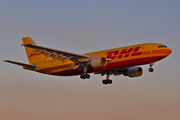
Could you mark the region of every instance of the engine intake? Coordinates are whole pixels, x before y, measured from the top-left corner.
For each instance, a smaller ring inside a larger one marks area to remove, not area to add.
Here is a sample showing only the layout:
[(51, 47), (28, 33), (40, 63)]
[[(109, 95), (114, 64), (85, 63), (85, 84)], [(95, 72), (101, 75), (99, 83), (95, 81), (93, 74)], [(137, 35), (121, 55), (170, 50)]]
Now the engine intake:
[(98, 57), (91, 59), (89, 62), (90, 66), (93, 68), (98, 68), (105, 67), (107, 63), (106, 59), (103, 57)]
[(133, 67), (129, 68), (125, 73), (123, 73), (124, 76), (135, 77), (141, 76), (143, 73), (143, 69), (140, 67)]

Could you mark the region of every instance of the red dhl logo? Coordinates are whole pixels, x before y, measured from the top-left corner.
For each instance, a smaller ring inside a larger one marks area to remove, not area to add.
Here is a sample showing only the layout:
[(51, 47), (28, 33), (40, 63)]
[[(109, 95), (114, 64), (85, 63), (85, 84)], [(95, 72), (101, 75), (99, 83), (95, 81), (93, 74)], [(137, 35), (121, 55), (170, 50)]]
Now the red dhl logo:
[(117, 59), (129, 57), (131, 54), (131, 56), (135, 56), (142, 55), (143, 52), (138, 52), (138, 50), (142, 47), (134, 47), (136, 48), (132, 47), (134, 48), (124, 49), (120, 52), (119, 50), (108, 52), (106, 53), (107, 57), (105, 58), (109, 58), (113, 60), (113, 59), (117, 58)]
[(32, 57), (38, 55), (39, 55), (41, 54), (31, 53), (30, 56), (27, 57)]

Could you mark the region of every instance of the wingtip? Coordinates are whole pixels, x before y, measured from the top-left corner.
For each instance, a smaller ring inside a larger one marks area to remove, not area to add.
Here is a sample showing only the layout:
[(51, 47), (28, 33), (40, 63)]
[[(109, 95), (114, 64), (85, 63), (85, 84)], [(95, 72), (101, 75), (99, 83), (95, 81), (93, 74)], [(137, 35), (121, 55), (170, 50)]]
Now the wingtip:
[(21, 45), (22, 46), (24, 46), (23, 42)]
[(10, 60), (3, 60), (3, 62), (8, 62)]

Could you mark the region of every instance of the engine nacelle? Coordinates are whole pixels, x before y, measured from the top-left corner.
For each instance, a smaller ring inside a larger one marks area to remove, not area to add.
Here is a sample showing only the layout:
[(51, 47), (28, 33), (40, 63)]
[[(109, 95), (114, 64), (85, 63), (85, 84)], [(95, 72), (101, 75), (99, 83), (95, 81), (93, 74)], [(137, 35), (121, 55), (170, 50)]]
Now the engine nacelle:
[(141, 76), (143, 73), (143, 69), (140, 67), (132, 67), (128, 68), (128, 70), (124, 73), (123, 74), (124, 76), (135, 77)]
[(89, 62), (90, 66), (93, 68), (98, 68), (105, 67), (107, 63), (106, 59), (103, 57), (98, 57), (91, 59)]

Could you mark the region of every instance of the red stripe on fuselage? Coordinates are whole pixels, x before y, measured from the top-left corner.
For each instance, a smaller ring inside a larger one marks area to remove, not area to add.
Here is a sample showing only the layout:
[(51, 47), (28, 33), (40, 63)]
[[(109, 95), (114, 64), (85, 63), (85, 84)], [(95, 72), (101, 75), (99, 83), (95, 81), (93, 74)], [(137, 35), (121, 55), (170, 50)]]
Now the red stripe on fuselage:
[(170, 53), (171, 50), (167, 49), (163, 49), (159, 50), (152, 50), (152, 53), (155, 54), (168, 53)]

